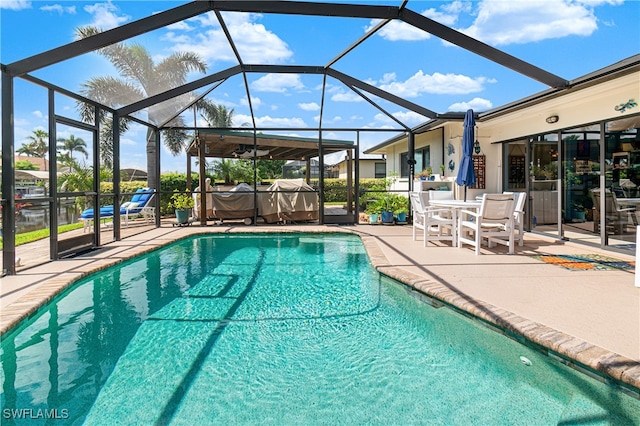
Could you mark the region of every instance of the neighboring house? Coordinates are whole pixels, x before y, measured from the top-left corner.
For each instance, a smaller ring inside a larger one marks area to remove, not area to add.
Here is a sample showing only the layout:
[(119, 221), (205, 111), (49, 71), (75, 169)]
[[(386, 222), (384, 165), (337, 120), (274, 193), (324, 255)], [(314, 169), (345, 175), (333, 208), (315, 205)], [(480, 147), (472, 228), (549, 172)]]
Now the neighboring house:
[[(383, 155), (379, 155), (371, 156), (361, 155), (359, 159), (359, 179), (374, 178), (382, 178), (386, 177), (386, 160)], [(343, 160), (331, 166), (331, 177), (346, 179), (348, 175), (348, 160), (346, 156)]]
[[(284, 178), (287, 179), (305, 178), (306, 175), (307, 161), (293, 160), (289, 160), (282, 168), (282, 173)], [(319, 179), (319, 161), (315, 159), (309, 159), (311, 167), (310, 176), (311, 179)]]
[(29, 156), (23, 155), (14, 155), (14, 162), (23, 161), (27, 161), (34, 165), (39, 169), (36, 170), (42, 171), (46, 171), (50, 170), (49, 163), (47, 159)]

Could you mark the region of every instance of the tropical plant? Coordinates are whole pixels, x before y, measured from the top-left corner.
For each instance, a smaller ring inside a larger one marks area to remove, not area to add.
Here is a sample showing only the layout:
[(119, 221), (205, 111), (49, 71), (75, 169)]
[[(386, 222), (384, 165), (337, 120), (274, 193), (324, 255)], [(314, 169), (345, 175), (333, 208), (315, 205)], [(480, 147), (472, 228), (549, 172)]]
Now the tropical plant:
[[(206, 72), (207, 64), (194, 52), (177, 52), (156, 63), (150, 53), (141, 45), (136, 43), (130, 45), (118, 43), (99, 49), (97, 52), (106, 57), (120, 73), (120, 77), (94, 77), (83, 84), (81, 93), (89, 98), (114, 108), (131, 104), (147, 97), (159, 94), (186, 83), (188, 73), (193, 71)], [(184, 127), (184, 121), (179, 114), (190, 98), (190, 93), (169, 101), (153, 105), (147, 109), (148, 121), (159, 126), (172, 126), (177, 128), (161, 131), (166, 148), (174, 155), (181, 153), (188, 143), (189, 133), (179, 128)], [(147, 132), (147, 161), (148, 183), (150, 187), (157, 188), (159, 179), (156, 173), (156, 155), (157, 151), (155, 131), (150, 127)], [(94, 122), (94, 107), (84, 102), (79, 102), (78, 106), (83, 120), (90, 123)], [(77, 38), (85, 38), (98, 34), (101, 30), (90, 25), (76, 29)], [(101, 134), (101, 152), (113, 155), (112, 147), (113, 141), (105, 134)], [(100, 116), (100, 121), (106, 128), (113, 125), (109, 116), (105, 114)], [(120, 126), (121, 131), (126, 130), (126, 122), (121, 119)]]
[(257, 166), (259, 176), (263, 179), (270, 179), (268, 180), (276, 179), (282, 177), (282, 167), (286, 164), (286, 160), (257, 160), (256, 164)]
[(73, 164), (73, 156), (74, 152), (78, 152), (84, 155), (85, 159), (88, 158), (88, 153), (86, 149), (87, 146), (85, 141), (81, 138), (77, 138), (72, 134), (67, 138), (58, 138), (58, 142), (57, 151), (63, 154), (59, 158), (59, 160), (63, 161), (69, 165)]
[(15, 162), (15, 169), (18, 170), (32, 170), (36, 171), (40, 169), (34, 164), (28, 160), (19, 160)]
[(217, 105), (209, 101), (204, 100), (197, 105), (200, 109), (202, 118), (207, 122), (210, 127), (226, 128), (233, 126), (233, 117), (234, 109), (229, 109), (222, 105)]
[(178, 190), (174, 190), (174, 192), (171, 198), (170, 205), (177, 210), (181, 210), (190, 209), (195, 206), (195, 201), (192, 196), (190, 192), (179, 192)]
[(384, 199), (380, 198), (379, 199), (371, 200), (368, 202), (365, 210), (365, 213), (370, 214), (380, 214), (384, 211), (386, 210), (386, 202)]
[(232, 184), (233, 164), (233, 160), (229, 159), (222, 159), (215, 163), (212, 168), (214, 174), (216, 179), (223, 180), (225, 185), (229, 185)]
[[(28, 140), (32, 141), (16, 149), (16, 153), (22, 154), (33, 157), (45, 159), (48, 153), (48, 133), (40, 129), (34, 130), (32, 135), (28, 136)], [(45, 172), (47, 169), (47, 165), (45, 160), (44, 163)]]
[(423, 177), (427, 178), (432, 174), (432, 170), (431, 167), (428, 167), (415, 174), (416, 179), (417, 178), (421, 178)]

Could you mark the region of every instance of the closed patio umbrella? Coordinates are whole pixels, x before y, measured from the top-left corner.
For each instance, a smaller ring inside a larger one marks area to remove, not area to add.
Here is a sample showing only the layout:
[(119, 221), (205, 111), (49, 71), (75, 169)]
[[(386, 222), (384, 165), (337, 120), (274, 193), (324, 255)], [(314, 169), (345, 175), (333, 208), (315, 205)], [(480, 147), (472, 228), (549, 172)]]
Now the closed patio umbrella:
[(462, 140), (462, 156), (456, 180), (456, 184), (464, 186), (464, 201), (466, 201), (467, 187), (474, 185), (476, 180), (474, 171), (473, 162), (474, 134), (475, 120), (473, 110), (469, 109), (465, 114), (463, 135)]

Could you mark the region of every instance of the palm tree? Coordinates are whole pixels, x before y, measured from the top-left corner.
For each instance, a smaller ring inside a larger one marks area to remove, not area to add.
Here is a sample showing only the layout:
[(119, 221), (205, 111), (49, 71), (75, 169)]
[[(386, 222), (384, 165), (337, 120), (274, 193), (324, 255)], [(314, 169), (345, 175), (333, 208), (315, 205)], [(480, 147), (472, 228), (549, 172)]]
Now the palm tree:
[(72, 133), (67, 139), (63, 138), (58, 138), (58, 144), (57, 148), (59, 152), (62, 151), (66, 151), (66, 153), (60, 156), (60, 160), (65, 160), (65, 162), (70, 163), (69, 160), (73, 159), (73, 155), (74, 151), (84, 154), (85, 159), (88, 158), (88, 153), (86, 149), (86, 142), (81, 138), (76, 138)]
[(225, 185), (230, 185), (232, 182), (232, 175), (234, 171), (234, 164), (233, 160), (229, 159), (225, 160), (226, 159), (222, 159), (213, 165), (213, 170), (216, 176), (220, 179), (224, 179)]
[(85, 141), (81, 138), (76, 138), (72, 133), (67, 139), (63, 138), (58, 138), (58, 147), (57, 147), (59, 151), (67, 151), (70, 157), (74, 157), (73, 156), (74, 151), (84, 154), (84, 158), (88, 158), (88, 153), (86, 149), (87, 145)]
[(45, 159), (43, 162), (44, 166), (44, 171), (47, 171), (46, 157), (48, 153), (48, 133), (41, 129), (33, 130), (33, 134), (28, 137), (31, 142), (16, 149), (16, 153), (22, 154), (33, 157)]
[[(106, 57), (120, 73), (120, 78), (112, 77), (95, 77), (84, 83), (81, 92), (87, 97), (101, 103), (114, 108), (126, 105), (182, 85), (186, 82), (187, 74), (192, 71), (206, 72), (206, 64), (197, 54), (190, 52), (178, 52), (156, 63), (146, 49), (141, 44), (130, 44), (118, 43), (98, 50), (97, 52)], [(158, 125), (177, 114), (182, 106), (186, 105), (189, 95), (182, 95), (186, 98), (184, 104), (177, 99), (148, 107), (148, 122)], [(158, 176), (156, 176), (156, 154), (155, 133), (150, 127), (147, 133), (147, 153), (148, 185), (153, 188), (159, 188)], [(173, 155), (177, 155), (183, 151), (188, 141), (188, 134), (183, 130), (163, 130), (162, 135), (166, 147)], [(83, 102), (78, 103), (83, 120), (93, 123), (94, 117), (94, 108)], [(77, 28), (76, 33), (79, 38), (85, 38), (101, 32), (98, 28), (89, 26)], [(105, 138), (105, 134), (101, 132), (101, 147), (107, 157), (111, 151), (107, 145), (112, 144), (112, 140)], [(184, 123), (182, 117), (177, 116), (167, 126), (183, 127)], [(106, 115), (100, 117), (101, 124), (108, 126), (110, 121)], [(120, 122), (122, 132), (127, 123)]]
[(206, 101), (198, 104), (201, 110), (201, 117), (207, 122), (210, 127), (224, 128), (233, 126), (233, 119), (234, 109), (229, 109), (222, 105), (215, 105), (214, 103)]

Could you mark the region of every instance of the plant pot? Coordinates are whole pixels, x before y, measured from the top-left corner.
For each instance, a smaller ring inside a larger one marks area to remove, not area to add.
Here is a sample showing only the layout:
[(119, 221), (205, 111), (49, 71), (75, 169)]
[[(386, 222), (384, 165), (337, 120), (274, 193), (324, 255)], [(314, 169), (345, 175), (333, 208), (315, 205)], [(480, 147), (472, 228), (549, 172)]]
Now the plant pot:
[(396, 216), (396, 221), (399, 223), (406, 223), (406, 217), (407, 213), (405, 212), (401, 212), (403, 213), (398, 213)]
[(580, 221), (585, 221), (586, 219), (586, 212), (583, 210), (580, 211), (574, 210), (571, 215), (573, 220), (574, 219)]
[(385, 224), (393, 224), (394, 222), (394, 215), (392, 211), (384, 211), (386, 212), (382, 212), (382, 223)]
[(374, 214), (369, 214), (369, 223), (372, 224), (377, 224), (379, 219), (379, 215), (376, 213), (372, 213)]
[(184, 224), (188, 222), (190, 217), (190, 209), (176, 209), (175, 212), (177, 222), (181, 224)]

